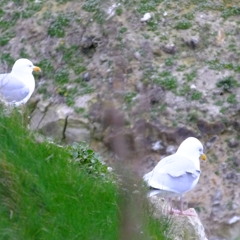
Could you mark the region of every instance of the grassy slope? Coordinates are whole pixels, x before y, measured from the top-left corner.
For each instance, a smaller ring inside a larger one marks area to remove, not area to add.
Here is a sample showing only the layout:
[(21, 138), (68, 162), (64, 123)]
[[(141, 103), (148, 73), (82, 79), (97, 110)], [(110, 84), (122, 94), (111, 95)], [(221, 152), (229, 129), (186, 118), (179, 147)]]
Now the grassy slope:
[[(7, 117), (0, 113), (0, 137), (1, 141), (0, 148), (0, 213), (1, 217), (0, 226), (0, 239), (15, 239), (19, 240), (38, 239), (57, 240), (66, 239), (70, 240), (77, 239), (99, 239), (109, 240), (118, 239), (119, 224), (118, 215), (118, 195), (116, 185), (100, 174), (88, 174), (88, 171), (84, 167), (69, 160), (76, 158), (76, 155), (71, 157), (71, 151), (51, 143), (44, 142), (40, 143), (35, 142), (32, 134), (21, 125), (21, 116), (15, 113)], [(147, 235), (151, 235), (150, 239), (168, 239), (164, 236), (168, 233), (169, 223), (165, 222), (160, 223), (148, 216), (145, 220), (145, 230)], [(82, 151), (80, 156), (83, 157)]]
[(24, 128), (20, 127), (15, 117), (7, 118), (1, 116), (0, 135), (1, 140), (0, 149), (0, 199), (1, 203), (0, 208), (1, 213), (0, 230), (0, 239), (116, 239), (117, 229), (117, 219), (116, 190), (114, 184), (104, 181), (100, 177), (96, 178), (77, 168), (76, 165), (69, 163), (70, 155), (65, 149), (49, 143), (38, 143), (34, 142), (29, 133)]

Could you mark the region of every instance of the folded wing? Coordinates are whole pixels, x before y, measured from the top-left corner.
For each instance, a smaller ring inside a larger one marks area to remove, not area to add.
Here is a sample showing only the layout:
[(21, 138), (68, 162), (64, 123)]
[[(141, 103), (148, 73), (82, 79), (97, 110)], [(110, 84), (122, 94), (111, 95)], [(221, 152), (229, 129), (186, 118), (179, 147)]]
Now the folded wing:
[(15, 102), (23, 100), (29, 93), (29, 88), (20, 81), (15, 77), (14, 77), (10, 74), (0, 74), (0, 95), (5, 101), (10, 102)]
[(197, 183), (200, 176), (200, 170), (195, 168), (193, 162), (186, 158), (176, 154), (167, 157), (161, 160), (153, 170), (145, 175), (144, 179), (150, 187), (154, 188), (173, 192), (178, 193), (184, 193), (192, 189)]

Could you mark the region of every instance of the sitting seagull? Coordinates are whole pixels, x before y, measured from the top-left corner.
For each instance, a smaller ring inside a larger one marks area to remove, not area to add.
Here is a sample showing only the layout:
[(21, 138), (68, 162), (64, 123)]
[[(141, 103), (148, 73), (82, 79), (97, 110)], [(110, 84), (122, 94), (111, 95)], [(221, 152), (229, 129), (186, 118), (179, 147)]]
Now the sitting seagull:
[(152, 171), (144, 175), (143, 179), (147, 184), (153, 190), (152, 195), (150, 192), (150, 196), (155, 195), (163, 191), (179, 194), (181, 198), (181, 210), (172, 210), (172, 213), (186, 215), (191, 215), (187, 211), (183, 211), (183, 206), (182, 195), (187, 192), (194, 188), (198, 182), (201, 173), (200, 168), (200, 164), (199, 159), (206, 160), (206, 156), (203, 152), (203, 146), (198, 139), (193, 137), (189, 137), (182, 142), (179, 147), (176, 153), (173, 154), (162, 159), (155, 167)]
[(41, 69), (38, 67), (33, 65), (33, 64), (30, 60), (22, 58), (23, 59), (18, 59), (14, 64), (10, 73), (0, 74), (0, 100), (1, 100), (8, 105), (19, 106), (26, 103), (29, 99), (34, 91), (35, 87), (35, 82), (34, 78), (32, 74), (33, 71), (41, 72)]

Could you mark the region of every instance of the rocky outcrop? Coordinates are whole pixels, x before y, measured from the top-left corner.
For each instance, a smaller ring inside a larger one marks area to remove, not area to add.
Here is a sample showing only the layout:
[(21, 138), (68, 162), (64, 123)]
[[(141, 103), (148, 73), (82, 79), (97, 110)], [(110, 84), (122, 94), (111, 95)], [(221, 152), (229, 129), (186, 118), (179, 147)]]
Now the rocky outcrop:
[(164, 215), (168, 214), (171, 222), (172, 234), (172, 239), (177, 240), (208, 240), (205, 231), (204, 227), (197, 213), (193, 208), (189, 209), (189, 213), (191, 210), (191, 214), (196, 215), (194, 216), (170, 215), (169, 216), (169, 212), (170, 206), (169, 205), (164, 198), (155, 195), (155, 196), (150, 197), (150, 201), (154, 209), (154, 213), (155, 217), (161, 219), (161, 217), (164, 213)]
[(61, 141), (67, 143), (69, 143), (85, 141), (90, 142), (90, 127), (86, 118), (82, 117), (78, 114), (74, 113), (73, 109), (68, 107), (64, 104), (58, 104), (56, 105), (48, 103), (47, 104), (39, 103), (33, 113), (30, 122), (30, 128), (37, 131), (46, 136), (52, 138), (57, 141)]

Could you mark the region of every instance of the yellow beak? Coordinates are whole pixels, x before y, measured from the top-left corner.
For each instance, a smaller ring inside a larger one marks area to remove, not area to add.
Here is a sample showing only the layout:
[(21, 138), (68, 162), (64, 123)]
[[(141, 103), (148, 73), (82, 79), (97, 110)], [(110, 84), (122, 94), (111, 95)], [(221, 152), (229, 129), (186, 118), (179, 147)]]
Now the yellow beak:
[(205, 154), (201, 154), (200, 157), (200, 159), (205, 161), (206, 159), (207, 161), (207, 156)]
[(34, 66), (33, 69), (33, 71), (37, 72), (41, 72), (41, 68), (40, 67)]

